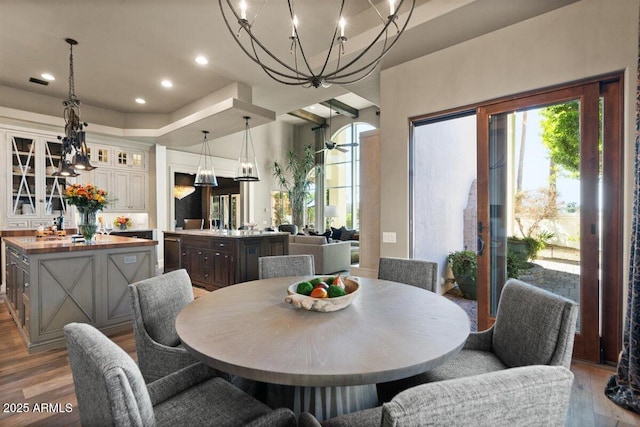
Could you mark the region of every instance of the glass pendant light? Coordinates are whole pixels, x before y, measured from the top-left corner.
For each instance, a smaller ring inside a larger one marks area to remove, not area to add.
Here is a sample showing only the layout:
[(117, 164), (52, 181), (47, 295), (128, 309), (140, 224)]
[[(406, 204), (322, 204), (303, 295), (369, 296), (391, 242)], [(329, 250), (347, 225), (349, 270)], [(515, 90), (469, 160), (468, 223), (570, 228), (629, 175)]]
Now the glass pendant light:
[(237, 168), (236, 175), (234, 178), (235, 181), (258, 181), (260, 180), (258, 167), (255, 156), (255, 152), (249, 126), (248, 121), (249, 123), (250, 117), (248, 116), (244, 116), (245, 122), (245, 129), (242, 146)]
[(207, 138), (209, 131), (203, 130), (204, 138), (199, 164), (194, 184), (196, 186), (203, 186), (214, 187), (218, 186), (217, 179), (215, 175), (214, 169)]

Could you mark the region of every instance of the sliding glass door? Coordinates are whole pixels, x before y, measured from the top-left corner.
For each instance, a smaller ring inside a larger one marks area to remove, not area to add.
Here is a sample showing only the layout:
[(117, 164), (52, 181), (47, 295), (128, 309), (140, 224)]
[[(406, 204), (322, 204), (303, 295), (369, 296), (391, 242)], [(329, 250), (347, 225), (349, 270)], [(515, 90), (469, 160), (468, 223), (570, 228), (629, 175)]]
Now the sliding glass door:
[[(616, 187), (620, 182), (620, 157), (608, 153), (619, 150), (619, 143), (604, 126), (619, 128), (619, 101), (606, 96), (606, 84), (594, 83), (524, 97), (478, 108), (478, 235), (483, 250), (479, 251), (478, 312), (479, 330), (489, 326), (495, 316), (502, 288), (508, 278), (515, 277), (573, 300), (580, 306), (574, 353), (578, 358), (599, 362), (601, 356), (600, 339), (604, 323), (619, 322), (619, 318), (601, 321), (601, 311), (611, 312), (611, 308), (601, 305), (603, 292), (617, 292), (620, 281), (619, 249), (621, 245), (619, 231), (610, 236), (603, 232), (604, 222), (610, 228), (613, 220), (618, 224), (620, 202)], [(605, 196), (612, 203), (605, 207), (603, 197), (607, 190), (614, 192)]]
[(446, 112), (412, 119), (411, 158), (411, 236), (410, 257), (437, 261), (440, 266), (441, 283), (446, 292), (455, 281), (447, 272), (446, 256), (452, 251), (471, 250), (477, 252), (477, 328), (482, 331), (493, 325), (503, 285), (510, 278), (517, 278), (575, 301), (580, 309), (574, 348), (575, 357), (596, 362), (615, 362), (621, 346), (623, 265), (622, 242), (622, 110), (621, 73), (609, 77), (526, 94)]

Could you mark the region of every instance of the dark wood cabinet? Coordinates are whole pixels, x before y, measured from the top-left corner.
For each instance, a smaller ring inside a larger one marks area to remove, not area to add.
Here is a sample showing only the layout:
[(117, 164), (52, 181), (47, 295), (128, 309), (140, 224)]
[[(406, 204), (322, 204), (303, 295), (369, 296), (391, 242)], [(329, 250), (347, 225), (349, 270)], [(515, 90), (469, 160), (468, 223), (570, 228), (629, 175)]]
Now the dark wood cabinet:
[(110, 234), (124, 237), (137, 238), (153, 240), (153, 230), (114, 230)]
[(187, 270), (193, 284), (212, 290), (237, 283), (258, 279), (258, 258), (262, 256), (281, 255), (288, 255), (288, 235), (284, 233), (273, 233), (238, 235), (228, 236), (213, 234), (207, 231), (195, 230), (194, 231), (164, 232), (164, 246), (165, 272), (183, 268)]

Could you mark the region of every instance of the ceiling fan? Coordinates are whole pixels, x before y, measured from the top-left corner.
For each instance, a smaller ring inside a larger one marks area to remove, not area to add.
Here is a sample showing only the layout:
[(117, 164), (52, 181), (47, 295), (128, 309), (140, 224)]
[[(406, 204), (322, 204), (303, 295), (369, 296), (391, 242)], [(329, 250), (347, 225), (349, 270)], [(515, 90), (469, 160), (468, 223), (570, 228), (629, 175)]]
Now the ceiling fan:
[(330, 134), (331, 128), (331, 104), (329, 104), (329, 121), (328, 125), (323, 125), (323, 130), (324, 148), (315, 152), (318, 153), (325, 151), (337, 150), (344, 153), (349, 152), (345, 147), (357, 147), (359, 143), (351, 143), (339, 144), (326, 138), (326, 129), (328, 128)]
[(319, 153), (326, 150), (327, 151), (333, 150), (335, 149), (344, 153), (348, 152), (349, 151), (345, 148), (342, 147), (355, 147), (359, 145), (356, 143), (339, 144), (333, 141), (327, 140), (324, 141), (325, 147), (322, 149), (317, 151), (316, 153)]

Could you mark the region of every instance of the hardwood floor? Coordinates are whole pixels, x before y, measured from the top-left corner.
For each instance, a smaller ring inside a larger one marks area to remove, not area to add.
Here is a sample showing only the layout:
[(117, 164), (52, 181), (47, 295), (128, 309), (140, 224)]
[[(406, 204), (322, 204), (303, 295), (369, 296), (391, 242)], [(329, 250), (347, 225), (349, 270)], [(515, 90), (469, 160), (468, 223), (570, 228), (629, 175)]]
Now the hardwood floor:
[[(2, 297), (0, 300), (0, 403), (2, 407), (0, 414), (0, 426), (75, 426), (80, 425), (76, 398), (66, 349), (54, 350), (33, 354), (28, 354)], [(577, 361), (572, 364), (572, 370), (575, 376), (567, 423), (570, 427), (611, 426), (629, 427), (640, 425), (640, 415), (625, 410), (610, 402), (603, 394), (604, 387), (614, 369)], [(135, 345), (132, 330), (110, 337), (135, 359)], [(13, 405), (28, 404), (29, 413), (17, 413)], [(71, 404), (68, 412), (66, 404)]]

